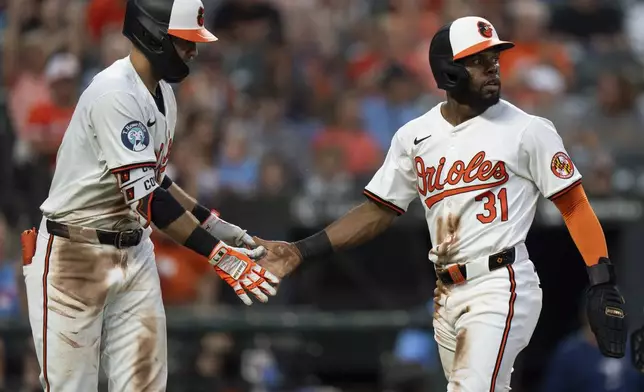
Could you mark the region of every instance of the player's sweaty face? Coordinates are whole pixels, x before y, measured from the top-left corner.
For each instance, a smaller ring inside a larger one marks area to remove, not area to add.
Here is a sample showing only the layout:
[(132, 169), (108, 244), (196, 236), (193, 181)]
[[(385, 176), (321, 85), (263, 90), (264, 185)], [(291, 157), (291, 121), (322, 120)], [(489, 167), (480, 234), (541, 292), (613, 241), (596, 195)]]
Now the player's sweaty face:
[(463, 63), (470, 75), (470, 91), (477, 96), (483, 101), (494, 105), (500, 99), (501, 84), (499, 68), (499, 60), (500, 54), (498, 50), (491, 49), (463, 59)]
[(178, 54), (184, 62), (188, 63), (192, 61), (196, 57), (198, 53), (197, 47), (195, 42), (188, 41), (174, 36), (172, 41)]

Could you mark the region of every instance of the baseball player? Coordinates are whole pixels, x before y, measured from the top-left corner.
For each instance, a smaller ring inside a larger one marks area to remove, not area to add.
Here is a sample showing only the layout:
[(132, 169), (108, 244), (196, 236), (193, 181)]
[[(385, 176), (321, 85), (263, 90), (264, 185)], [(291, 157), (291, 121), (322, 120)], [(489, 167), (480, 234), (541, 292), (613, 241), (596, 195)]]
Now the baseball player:
[[(509, 391), (512, 367), (516, 357), (529, 344), (543, 304), (539, 278), (524, 243), (535, 214), (539, 193), (553, 201), (560, 210), (568, 229), (586, 264), (590, 282), (587, 313), (602, 354), (611, 357), (623, 357), (626, 338), (624, 302), (616, 286), (613, 266), (609, 260), (603, 231), (585, 195), (580, 174), (567, 153), (551, 121), (525, 112), (500, 97), (499, 55), (501, 51), (513, 48), (513, 43), (500, 40), (493, 26), (484, 18), (470, 16), (458, 19), (440, 29), (433, 38), (430, 48), (430, 64), (438, 87), (447, 91), (447, 100), (403, 126), (394, 134), (386, 160), (363, 191), (368, 200), (317, 234), (295, 243), (255, 241), (268, 249), (268, 255), (258, 263), (282, 278), (304, 261), (364, 243), (388, 228), (396, 216), (404, 213), (412, 200), (420, 196), (434, 247), (428, 252), (439, 280), (435, 300), (434, 331), (449, 391)], [(390, 260), (393, 269), (401, 260)]]
[(115, 62), (95, 77), (80, 99), (57, 156), (56, 168), (49, 195), (42, 205), (43, 218), (40, 228), (23, 232), (24, 272), (31, 328), (41, 370), (41, 383), (46, 392), (90, 392), (98, 389), (99, 360), (109, 380), (109, 391), (165, 391), (167, 375), (166, 331), (165, 316), (151, 235), (151, 223), (176, 241), (208, 259), (221, 278), (231, 285), (243, 302), (250, 305), (249, 291), (264, 303), (275, 291), (276, 278), (253, 261), (264, 254), (265, 249), (257, 246), (244, 230), (221, 219), (184, 192), (164, 173), (172, 146), (177, 118), (177, 107), (170, 83), (180, 83), (189, 73), (188, 63), (197, 55), (196, 43), (214, 42), (218, 39), (204, 28), (204, 9), (201, 0), (128, 0), (122, 33), (134, 44), (130, 55)]

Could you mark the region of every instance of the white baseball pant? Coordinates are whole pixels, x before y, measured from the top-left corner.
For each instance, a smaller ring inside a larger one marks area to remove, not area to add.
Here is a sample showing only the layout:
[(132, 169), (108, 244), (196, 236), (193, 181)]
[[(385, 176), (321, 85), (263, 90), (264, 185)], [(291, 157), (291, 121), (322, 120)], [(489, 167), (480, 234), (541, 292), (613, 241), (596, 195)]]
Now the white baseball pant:
[(434, 331), (444, 372), (448, 381), (447, 392), (505, 392), (510, 390), (511, 375), (516, 357), (528, 344), (536, 327), (542, 306), (542, 293), (538, 276), (533, 263), (528, 259), (525, 245), (521, 245), (517, 254), (517, 259), (513, 264), (499, 268), (484, 275), (459, 285), (439, 286), (439, 296), (435, 298)]
[(45, 392), (89, 392), (98, 390), (100, 364), (106, 372), (110, 392), (165, 391), (167, 374), (166, 321), (152, 244), (148, 231), (138, 246), (122, 249), (107, 245), (73, 242), (68, 239), (48, 234), (43, 220), (38, 234), (36, 250), (32, 263), (23, 267), (28, 302), (29, 318), (38, 359), (41, 369), (40, 380)]

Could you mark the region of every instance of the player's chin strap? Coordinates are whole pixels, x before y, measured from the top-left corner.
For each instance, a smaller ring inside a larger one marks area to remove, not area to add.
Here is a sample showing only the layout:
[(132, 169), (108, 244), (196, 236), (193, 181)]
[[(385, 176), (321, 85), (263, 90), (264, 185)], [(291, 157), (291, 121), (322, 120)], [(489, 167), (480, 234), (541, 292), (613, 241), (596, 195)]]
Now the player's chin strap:
[(624, 356), (627, 338), (627, 321), (624, 306), (625, 302), (616, 285), (616, 279), (613, 265), (608, 258), (602, 257), (597, 264), (587, 268), (590, 284), (587, 293), (587, 314), (589, 325), (597, 340), (598, 347), (603, 355), (609, 357), (620, 358)]

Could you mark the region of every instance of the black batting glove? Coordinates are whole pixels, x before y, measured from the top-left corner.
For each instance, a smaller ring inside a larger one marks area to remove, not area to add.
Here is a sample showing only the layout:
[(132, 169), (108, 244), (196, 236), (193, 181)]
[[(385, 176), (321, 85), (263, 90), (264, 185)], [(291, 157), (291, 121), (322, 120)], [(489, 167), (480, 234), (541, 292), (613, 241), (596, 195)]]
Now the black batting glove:
[(621, 358), (625, 355), (627, 336), (627, 321), (624, 306), (625, 302), (616, 285), (614, 267), (608, 258), (600, 258), (599, 263), (587, 268), (590, 284), (587, 293), (587, 315), (590, 327), (596, 338), (601, 353), (606, 357)]

